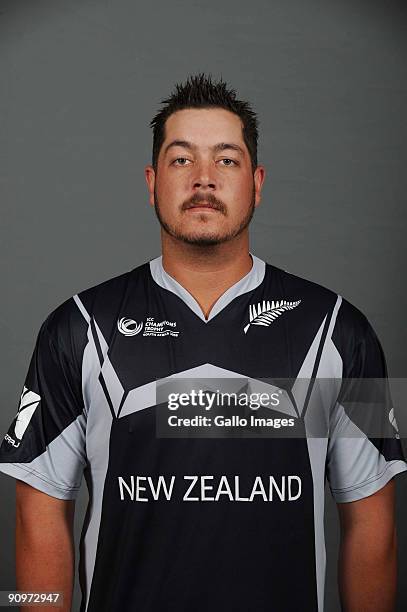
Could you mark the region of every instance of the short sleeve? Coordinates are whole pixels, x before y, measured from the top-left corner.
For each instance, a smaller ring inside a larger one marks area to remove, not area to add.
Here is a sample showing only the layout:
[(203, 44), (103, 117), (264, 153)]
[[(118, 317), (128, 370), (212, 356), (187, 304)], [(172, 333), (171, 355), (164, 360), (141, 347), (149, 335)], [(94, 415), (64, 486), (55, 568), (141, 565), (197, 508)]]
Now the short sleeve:
[(356, 308), (351, 309), (348, 302), (345, 306), (356, 318), (357, 324), (352, 327), (342, 325), (341, 334), (349, 337), (337, 343), (343, 362), (343, 380), (337, 400), (331, 415), (326, 466), (326, 474), (332, 495), (336, 502), (348, 502), (358, 500), (373, 494), (381, 488), (395, 475), (407, 470), (406, 459), (401, 442), (395, 412), (396, 408), (392, 402), (384, 353), (378, 337), (366, 317)]
[(61, 324), (56, 325), (54, 312), (50, 314), (40, 327), (18, 403), (18, 409), (0, 446), (0, 471), (17, 479), (21, 480), (50, 495), (60, 499), (75, 499), (79, 490), (86, 461), (85, 445), (86, 435), (86, 417), (82, 396), (81, 374), (74, 356), (68, 351), (74, 339), (68, 337), (63, 339), (60, 332)]

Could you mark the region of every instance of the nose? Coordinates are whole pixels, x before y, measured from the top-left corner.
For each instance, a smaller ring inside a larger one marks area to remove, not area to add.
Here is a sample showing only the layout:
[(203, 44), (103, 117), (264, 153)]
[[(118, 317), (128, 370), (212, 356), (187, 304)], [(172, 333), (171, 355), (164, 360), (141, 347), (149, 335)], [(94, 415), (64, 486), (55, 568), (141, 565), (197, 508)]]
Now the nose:
[(194, 175), (193, 181), (193, 185), (194, 189), (199, 188), (216, 188), (216, 181), (214, 175), (214, 169), (213, 169), (210, 161), (201, 161), (196, 164), (196, 171)]

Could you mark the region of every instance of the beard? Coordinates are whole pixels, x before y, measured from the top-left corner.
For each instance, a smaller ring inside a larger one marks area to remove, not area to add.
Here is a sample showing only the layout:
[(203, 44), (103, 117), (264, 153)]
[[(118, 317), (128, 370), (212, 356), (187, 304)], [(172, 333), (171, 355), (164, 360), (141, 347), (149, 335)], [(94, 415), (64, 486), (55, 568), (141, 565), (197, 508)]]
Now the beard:
[[(184, 232), (164, 219), (158, 200), (156, 189), (154, 189), (154, 199), (155, 203), (154, 208), (156, 216), (163, 230), (176, 239), (192, 245), (201, 246), (212, 246), (224, 243), (234, 238), (243, 232), (249, 225), (254, 214), (255, 208), (255, 187), (253, 182), (252, 196), (250, 205), (245, 215), (234, 227), (223, 233), (214, 231), (210, 234), (202, 235), (198, 232)], [(205, 196), (205, 200), (209, 201), (220, 210), (220, 214), (227, 214), (223, 204), (217, 200), (211, 195)], [(192, 197), (186, 204), (194, 203), (198, 204), (200, 200), (195, 200)], [(200, 201), (204, 200), (201, 196)]]

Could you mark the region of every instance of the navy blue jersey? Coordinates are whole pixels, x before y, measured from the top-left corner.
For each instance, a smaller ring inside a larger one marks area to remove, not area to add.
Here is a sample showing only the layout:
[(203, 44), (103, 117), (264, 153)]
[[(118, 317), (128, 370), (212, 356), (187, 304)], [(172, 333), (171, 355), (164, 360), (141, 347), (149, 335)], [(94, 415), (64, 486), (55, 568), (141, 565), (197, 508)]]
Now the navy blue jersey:
[[(386, 362), (378, 339), (365, 314), (335, 292), (269, 264), (252, 254), (253, 266), (247, 274), (219, 297), (206, 319), (195, 298), (164, 270), (161, 256), (72, 296), (52, 311), (41, 325), (21, 394), (18, 410), (0, 447), (0, 470), (58, 499), (76, 499), (84, 475), (90, 496), (80, 543), (79, 575), (82, 592), (81, 612), (176, 612), (323, 611), (325, 570), (324, 491), (326, 480), (336, 502), (349, 502), (369, 496), (386, 484), (394, 475), (407, 469), (391, 404), (380, 403), (383, 418), (393, 433), (381, 436), (369, 429), (351, 409), (358, 389), (348, 379), (387, 379)], [(256, 411), (256, 415), (286, 424), (271, 436), (235, 435), (184, 436), (157, 435), (157, 420), (162, 407), (157, 398), (157, 381), (174, 384), (190, 377), (198, 379), (245, 379), (262, 389), (277, 388), (276, 381), (292, 381), (284, 388), (285, 405)], [(322, 399), (328, 418), (327, 435), (315, 435), (314, 395), (318, 378), (337, 381)], [(288, 425), (296, 435), (287, 435)]]

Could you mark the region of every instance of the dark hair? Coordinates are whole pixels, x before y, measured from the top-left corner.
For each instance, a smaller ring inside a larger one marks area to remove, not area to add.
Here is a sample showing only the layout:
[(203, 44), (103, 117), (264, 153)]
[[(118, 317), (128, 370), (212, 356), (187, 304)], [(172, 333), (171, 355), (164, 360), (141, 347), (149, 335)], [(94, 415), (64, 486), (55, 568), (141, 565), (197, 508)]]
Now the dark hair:
[(191, 108), (202, 108), (219, 107), (230, 111), (239, 116), (243, 124), (243, 138), (250, 154), (253, 172), (257, 166), (258, 120), (255, 113), (247, 102), (236, 99), (236, 90), (228, 89), (226, 84), (221, 78), (217, 83), (212, 82), (211, 74), (198, 73), (200, 74), (188, 77), (185, 83), (175, 85), (175, 89), (169, 98), (160, 101), (167, 105), (157, 113), (150, 123), (153, 130), (153, 140), (152, 165), (156, 171), (159, 153), (165, 138), (165, 122), (170, 115), (179, 110)]

